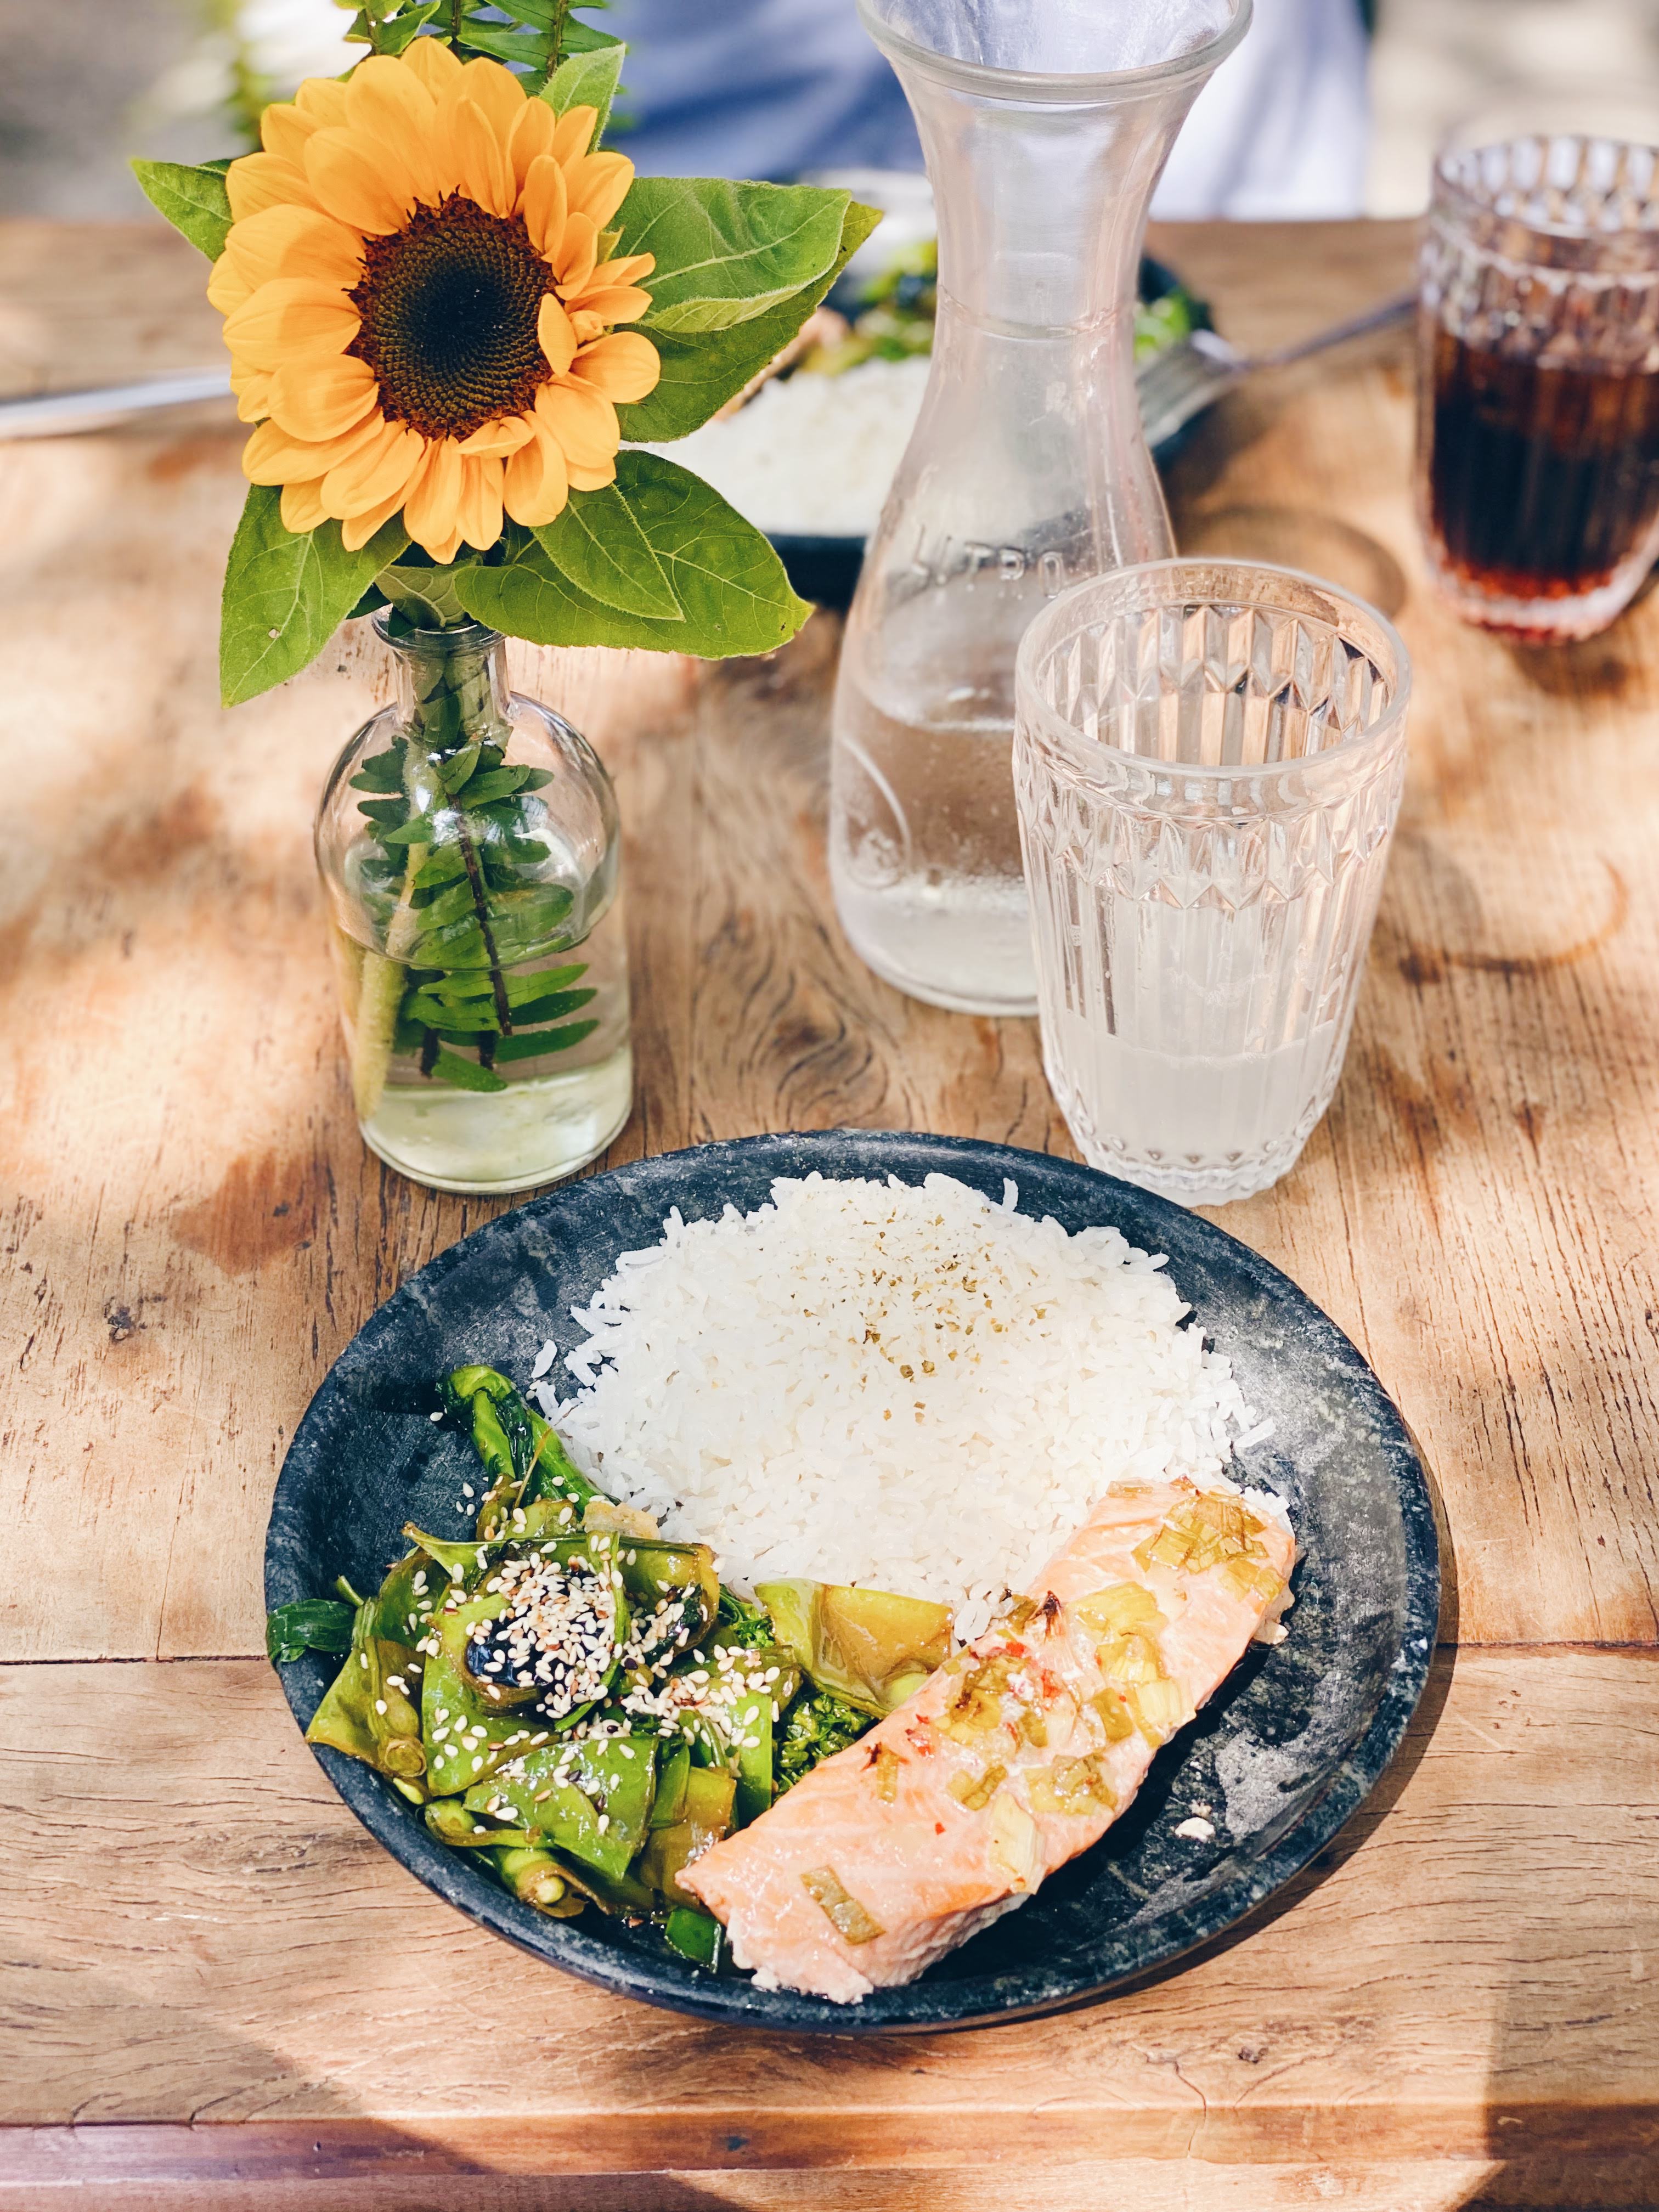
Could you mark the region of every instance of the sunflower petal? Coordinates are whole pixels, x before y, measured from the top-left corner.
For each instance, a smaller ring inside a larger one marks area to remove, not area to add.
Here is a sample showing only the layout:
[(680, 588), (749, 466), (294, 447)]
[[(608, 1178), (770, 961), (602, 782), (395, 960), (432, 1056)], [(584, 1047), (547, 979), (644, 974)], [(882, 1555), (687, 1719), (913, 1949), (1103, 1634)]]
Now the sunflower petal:
[(269, 411), (287, 434), (300, 440), (332, 439), (357, 425), (378, 405), (379, 388), (371, 368), (354, 356), (342, 355), (320, 362), (284, 363), (269, 380)]
[(238, 398), (238, 419), (246, 422), (256, 422), (269, 412), (269, 403), (274, 380), (270, 373), (240, 367), (233, 361), (230, 380), (232, 392)]
[(295, 95), (295, 105), (307, 115), (315, 118), (319, 125), (331, 126), (343, 122), (346, 113), (346, 85), (339, 78), (307, 78), (300, 86)]
[(538, 423), (531, 439), (506, 461), (503, 492), (505, 509), (519, 524), (535, 529), (551, 522), (564, 509), (568, 495), (568, 474), (563, 453), (556, 437)]
[(526, 100), (525, 88), (512, 70), (494, 59), (477, 58), (464, 64), (462, 77), (465, 96), (480, 108), (490, 125), (504, 154), (514, 127)]
[(451, 49), (437, 39), (416, 39), (403, 56), (403, 66), (415, 74), (436, 100), (441, 99), (461, 79), (463, 66)]
[(651, 305), (651, 295), (641, 288), (622, 285), (595, 289), (591, 287), (581, 295), (578, 312), (592, 314), (605, 325), (633, 321), (647, 312)]
[(259, 118), (260, 142), (264, 151), (296, 167), (302, 167), (304, 145), (319, 126), (319, 118), (301, 109), (295, 103), (278, 101), (265, 106)]
[(570, 179), (570, 204), (573, 211), (589, 215), (601, 230), (621, 207), (634, 179), (634, 164), (625, 155), (603, 151), (583, 158)]
[(254, 430), (242, 451), (242, 471), (250, 482), (269, 486), (316, 479), (369, 443), (380, 427), (375, 422), (365, 421), (340, 435), (317, 443), (294, 437), (273, 421), (266, 421)]
[(554, 158), (567, 165), (585, 155), (592, 139), (598, 119), (598, 109), (590, 106), (572, 106), (558, 118), (552, 146)]
[(451, 146), (462, 191), (486, 211), (500, 216), (510, 215), (519, 196), (506, 156), (494, 128), (483, 110), (468, 98), (457, 101), (450, 115)]
[(369, 234), (386, 235), (401, 228), (415, 201), (412, 181), (406, 173), (392, 175), (380, 159), (380, 144), (345, 128), (319, 130), (305, 149), (305, 173), (316, 204), (340, 221)]
[(412, 539), (436, 562), (451, 560), (460, 538), (458, 515), (464, 462), (456, 445), (449, 440), (433, 441), (422, 464), (411, 480), (404, 503), (404, 520)]
[(488, 550), (501, 536), (503, 519), (503, 463), (499, 458), (465, 458), (458, 516), (464, 540), (478, 550)]
[(655, 256), (648, 253), (616, 257), (602, 261), (597, 265), (590, 282), (590, 287), (605, 287), (637, 284), (653, 273), (655, 267)]
[(616, 464), (614, 456), (602, 465), (589, 466), (570, 463), (568, 471), (570, 487), (574, 491), (591, 491), (608, 487), (616, 481)]
[(234, 354), (249, 367), (275, 371), (301, 358), (321, 359), (343, 353), (362, 327), (356, 310), (344, 293), (311, 280), (283, 277), (264, 285), (225, 319), (224, 336)]
[(404, 490), (401, 489), (376, 505), (349, 517), (342, 525), (342, 539), (344, 549), (349, 551), (360, 550), (398, 510), (403, 502)]
[(228, 316), (251, 297), (256, 287), (255, 282), (247, 276), (235, 257), (227, 251), (215, 262), (206, 289), (208, 301), (221, 314)]
[(323, 479), (322, 497), (330, 510), (343, 521), (394, 495), (400, 504), (425, 453), (427, 441), (420, 434), (403, 423), (383, 423), (380, 431), (328, 470)]
[(359, 280), (362, 261), (362, 236), (314, 209), (287, 203), (270, 206), (232, 225), (225, 250), (234, 267), (248, 280), (250, 289), (281, 276), (310, 277), (348, 290)]
[(280, 506), (281, 518), (284, 527), (292, 533), (300, 534), (313, 531), (328, 518), (320, 498), (321, 485), (319, 481), (290, 483), (283, 488)]
[(226, 187), (234, 222), (240, 222), (269, 207), (284, 204), (314, 208), (319, 204), (304, 169), (271, 155), (258, 152), (234, 160), (226, 173)]
[(592, 385), (567, 378), (542, 386), (537, 395), (536, 413), (541, 423), (558, 441), (571, 466), (596, 467), (611, 462), (621, 439), (613, 404)]
[(550, 155), (556, 126), (556, 113), (544, 99), (526, 99), (513, 122), (506, 145), (515, 178), (522, 191), (532, 166), (538, 159)]
[(638, 401), (655, 388), (660, 375), (660, 359), (650, 339), (638, 332), (616, 331), (600, 338), (578, 352), (570, 373), (611, 401), (620, 404)]
[(575, 295), (590, 279), (599, 260), (599, 230), (592, 218), (585, 214), (572, 214), (567, 221), (556, 247), (549, 257), (563, 294)]
[(484, 425), (458, 443), (462, 456), (503, 458), (517, 451), (536, 434), (531, 418), (514, 415)]
[(431, 94), (402, 61), (389, 55), (372, 55), (356, 66), (347, 87), (346, 118), (352, 131), (373, 140), (389, 179), (406, 179), (414, 198), (434, 205), (443, 196), (434, 155), (436, 104)]
[(563, 238), (568, 213), (568, 185), (562, 167), (550, 156), (543, 155), (530, 164), (520, 194), (520, 210), (535, 250), (550, 261)]
[(538, 311), (538, 336), (544, 354), (556, 374), (568, 371), (579, 343), (568, 316), (556, 298), (550, 294), (543, 298)]

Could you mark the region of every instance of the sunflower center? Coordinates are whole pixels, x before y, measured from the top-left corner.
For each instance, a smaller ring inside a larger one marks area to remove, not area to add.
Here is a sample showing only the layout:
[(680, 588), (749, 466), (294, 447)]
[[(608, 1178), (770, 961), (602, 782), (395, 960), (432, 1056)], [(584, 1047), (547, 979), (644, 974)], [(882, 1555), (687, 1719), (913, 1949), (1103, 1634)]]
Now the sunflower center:
[(350, 295), (362, 325), (349, 351), (368, 365), (379, 384), (382, 412), (432, 438), (463, 439), (489, 422), (526, 411), (550, 371), (538, 337), (538, 309), (553, 284), (552, 271), (534, 249), (522, 219), (494, 216), (457, 192), (434, 207), (418, 205), (400, 233), (365, 240), (362, 277)]

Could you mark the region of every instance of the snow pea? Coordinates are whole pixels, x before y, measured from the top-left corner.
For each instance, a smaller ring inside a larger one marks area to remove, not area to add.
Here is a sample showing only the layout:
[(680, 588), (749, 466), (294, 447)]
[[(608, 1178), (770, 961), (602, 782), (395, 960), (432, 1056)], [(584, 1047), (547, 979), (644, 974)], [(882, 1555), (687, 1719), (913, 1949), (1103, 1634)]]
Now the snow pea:
[(678, 1821), (651, 1832), (638, 1861), (637, 1875), (671, 1904), (701, 1910), (700, 1902), (678, 1887), (678, 1875), (714, 1843), (732, 1831), (738, 1778), (723, 1768), (692, 1767), (688, 1773), (683, 1816)]
[(532, 1750), (466, 1793), (465, 1809), (480, 1814), (504, 1805), (547, 1846), (577, 1860), (612, 1881), (622, 1880), (646, 1838), (654, 1792), (657, 1737), (609, 1738)]
[(418, 1680), (419, 1656), (411, 1645), (375, 1634), (378, 1608), (374, 1599), (358, 1607), (350, 1646), (340, 1671), (320, 1703), (307, 1730), (307, 1741), (362, 1759), (410, 1790), (421, 1785), (428, 1767), (418, 1711), (410, 1691)]

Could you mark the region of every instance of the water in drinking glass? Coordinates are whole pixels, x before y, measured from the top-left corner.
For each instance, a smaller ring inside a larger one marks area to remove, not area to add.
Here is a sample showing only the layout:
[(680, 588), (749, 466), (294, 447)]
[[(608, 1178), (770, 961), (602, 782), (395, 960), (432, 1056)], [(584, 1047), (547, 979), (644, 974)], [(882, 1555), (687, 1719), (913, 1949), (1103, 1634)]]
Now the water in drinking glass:
[(1248, 1196), (1288, 1171), (1328, 1103), (1341, 1069), (1402, 785), (1408, 665), (1400, 639), (1376, 611), (1313, 579), (1254, 563), (1187, 560), (1148, 564), (1069, 591), (1032, 625), (1018, 655), (1014, 775), (1032, 917), (1045, 1067), (1072, 1133), (1090, 1163), (1188, 1204)]

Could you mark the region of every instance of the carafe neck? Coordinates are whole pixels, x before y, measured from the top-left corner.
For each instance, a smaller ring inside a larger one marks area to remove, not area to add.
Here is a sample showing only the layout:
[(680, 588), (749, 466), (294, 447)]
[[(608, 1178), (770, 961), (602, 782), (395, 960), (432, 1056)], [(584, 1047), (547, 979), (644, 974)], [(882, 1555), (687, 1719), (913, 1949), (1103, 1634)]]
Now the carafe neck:
[(1102, 328), (1116, 317), (1128, 325), (1134, 301), (1139, 251), (1151, 196), (1197, 84), (1069, 106), (989, 98), (935, 82), (901, 64), (900, 73), (917, 119), (937, 205), (940, 293), (970, 321), (1012, 334)]

